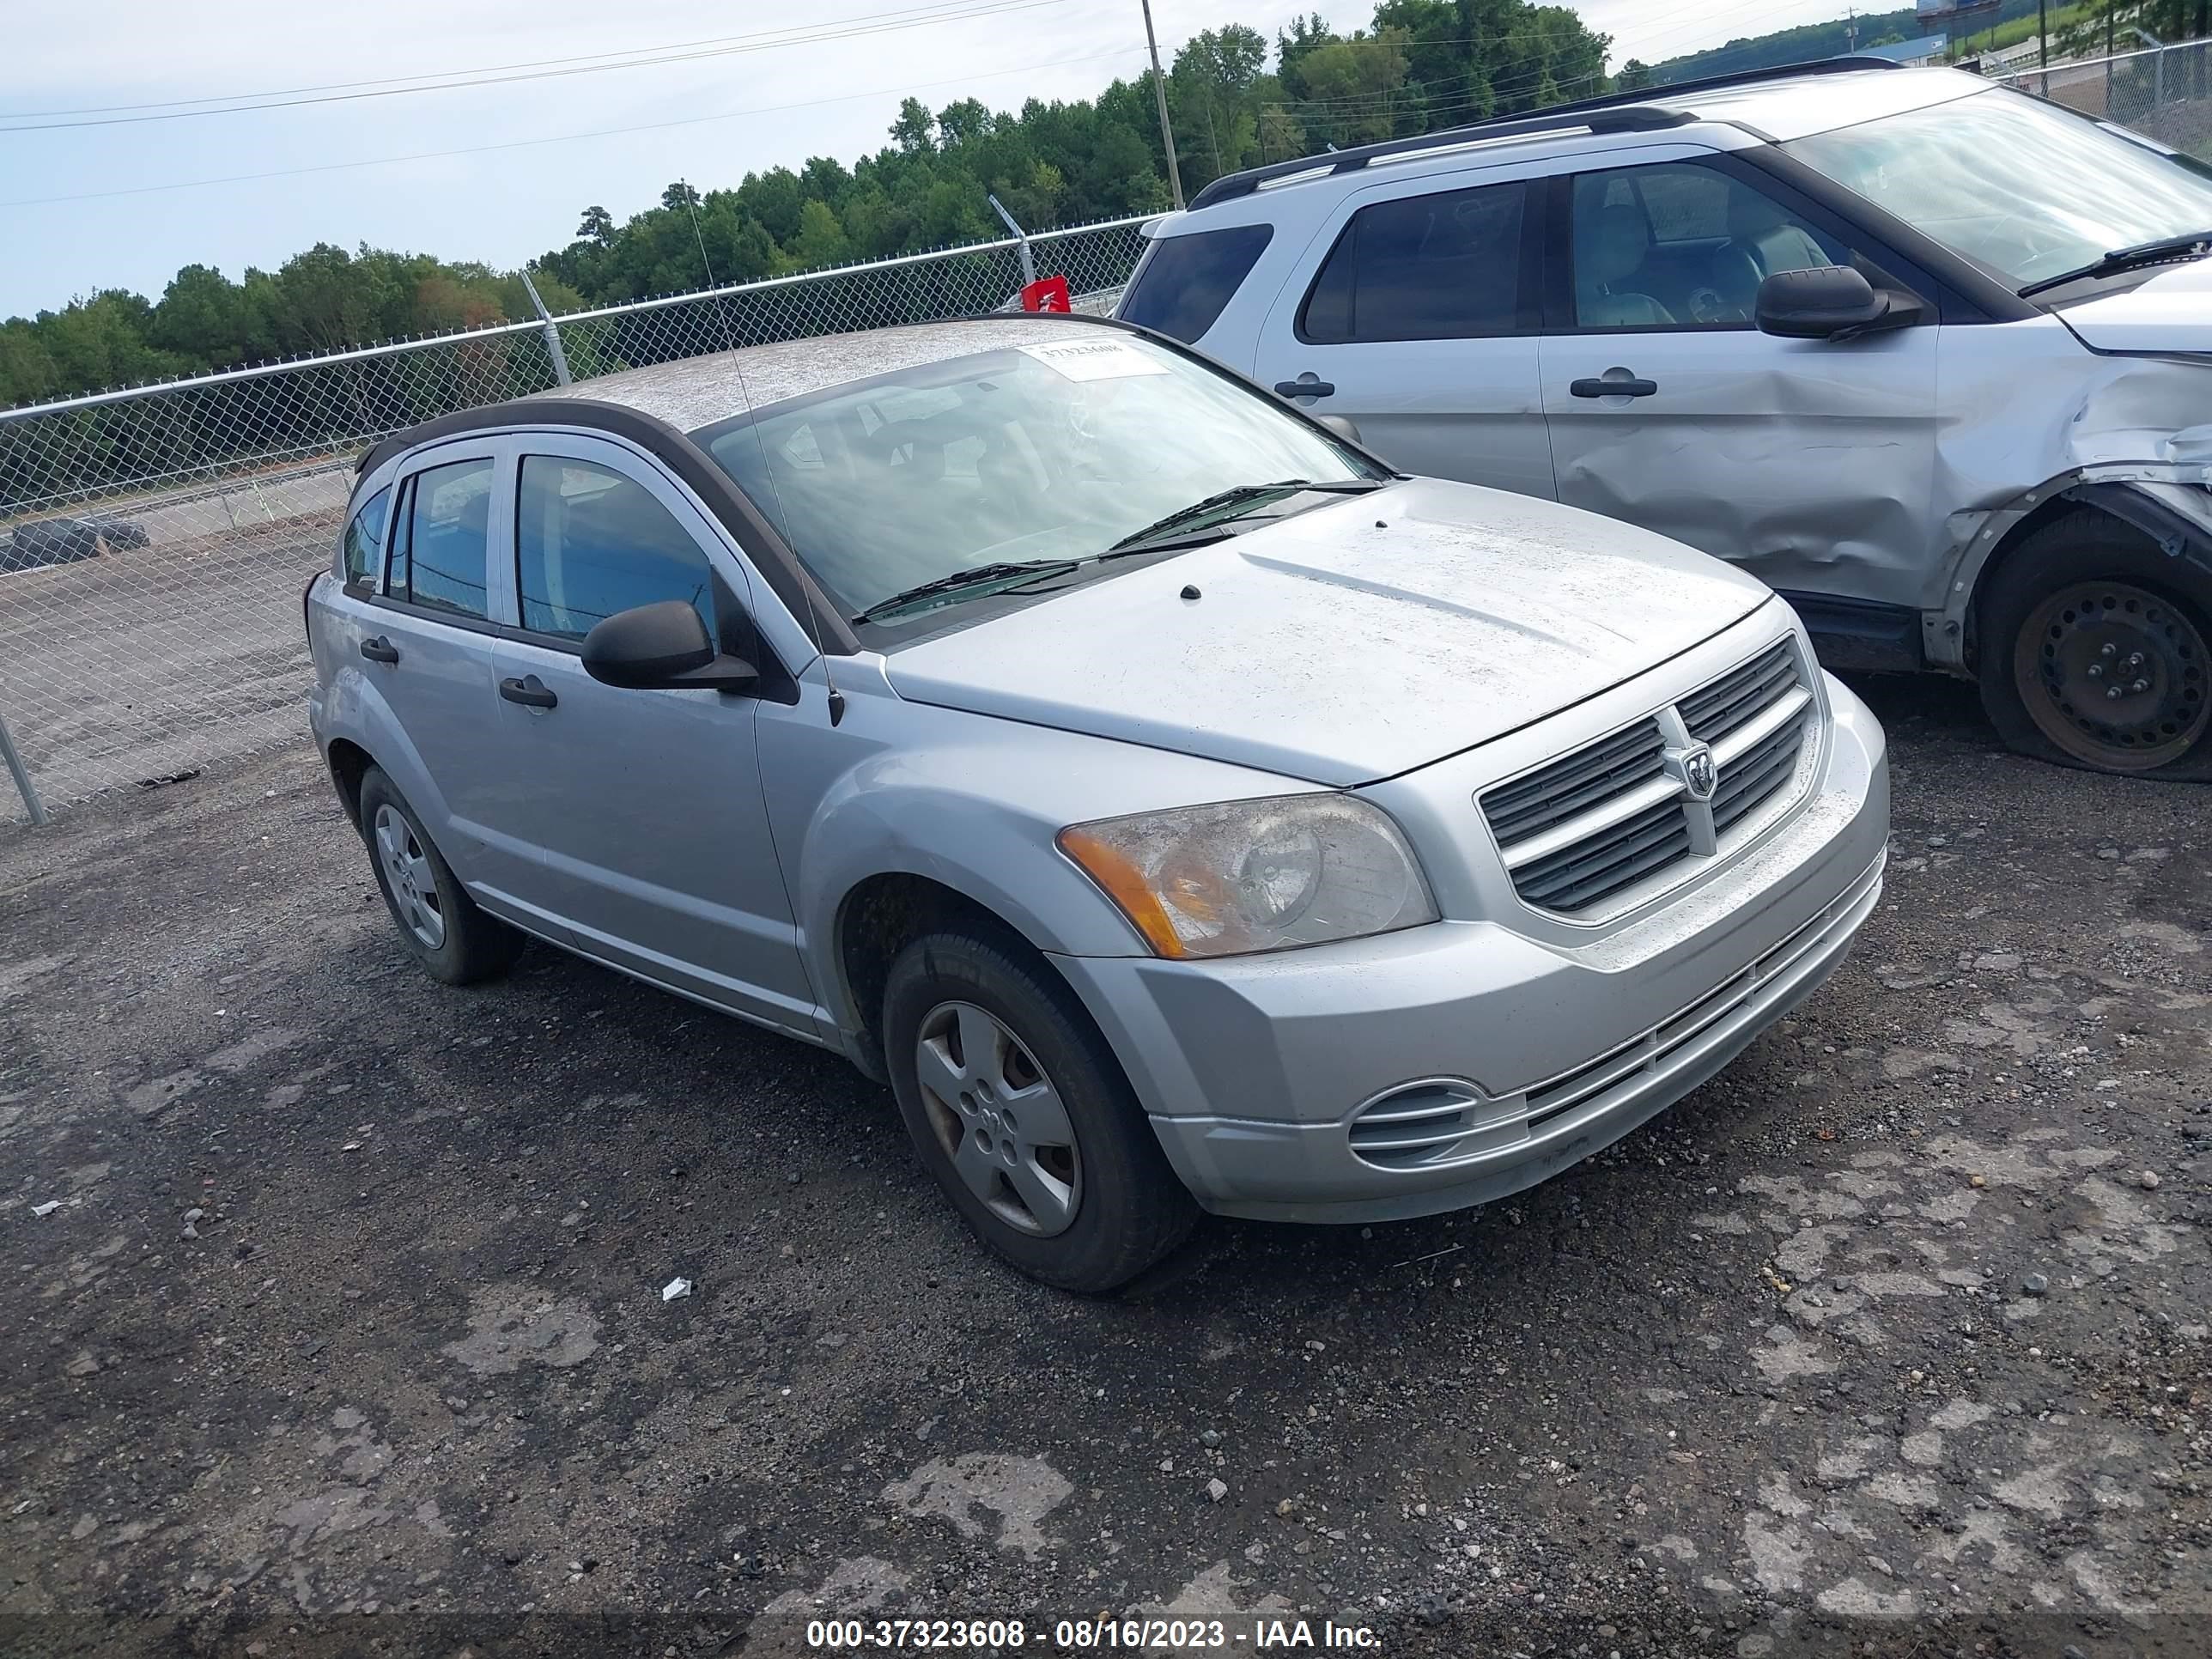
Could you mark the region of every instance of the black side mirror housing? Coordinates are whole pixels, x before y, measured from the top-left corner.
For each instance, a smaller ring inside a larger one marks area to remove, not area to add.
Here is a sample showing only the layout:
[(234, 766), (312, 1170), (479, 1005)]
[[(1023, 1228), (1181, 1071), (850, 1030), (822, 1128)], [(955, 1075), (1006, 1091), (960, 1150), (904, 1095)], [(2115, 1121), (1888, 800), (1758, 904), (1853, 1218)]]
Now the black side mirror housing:
[(665, 600), (633, 608), (602, 620), (592, 629), (582, 644), (581, 660), (587, 674), (601, 683), (625, 689), (710, 689), (733, 692), (751, 688), (759, 678), (751, 664), (719, 653), (696, 609), (685, 600)]
[(1755, 325), (1763, 332), (1783, 338), (1844, 340), (1865, 333), (1905, 326), (1918, 319), (1921, 303), (1911, 295), (1875, 289), (1861, 272), (1849, 266), (1829, 265), (1774, 273), (1761, 281), (1755, 301)]

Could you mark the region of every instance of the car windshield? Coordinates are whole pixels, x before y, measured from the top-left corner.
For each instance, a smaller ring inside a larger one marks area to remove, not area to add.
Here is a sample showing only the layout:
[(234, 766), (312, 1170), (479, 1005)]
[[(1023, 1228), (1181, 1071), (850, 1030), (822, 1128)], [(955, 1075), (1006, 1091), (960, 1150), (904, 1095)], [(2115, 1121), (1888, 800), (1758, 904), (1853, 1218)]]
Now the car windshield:
[(2212, 229), (2212, 179), (2087, 118), (2001, 88), (1798, 139), (1784, 147), (1800, 161), (1996, 273), (2015, 289), (2091, 265), (2110, 251)]
[(1044, 337), (1038, 343), (966, 356), (846, 385), (706, 428), (693, 435), (778, 527), (803, 563), (847, 615), (854, 617), (922, 585), (984, 567), (1091, 559), (1183, 509), (1236, 488), (1290, 480), (1339, 483), (1376, 476), (1355, 454), (1260, 394), (1143, 338), (1101, 328), (1093, 337)]

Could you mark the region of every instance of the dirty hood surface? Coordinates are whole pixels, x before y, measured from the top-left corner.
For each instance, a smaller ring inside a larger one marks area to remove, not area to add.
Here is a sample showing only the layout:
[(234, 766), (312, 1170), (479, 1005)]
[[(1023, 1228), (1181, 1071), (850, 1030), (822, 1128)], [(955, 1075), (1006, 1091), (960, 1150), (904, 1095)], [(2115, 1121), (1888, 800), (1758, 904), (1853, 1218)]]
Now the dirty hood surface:
[(1771, 597), (1757, 580), (1667, 538), (1553, 503), (1457, 483), (1418, 479), (1330, 505), (1069, 591), (1018, 611), (892, 652), (886, 672), (900, 696), (916, 701), (1195, 755), (1330, 785), (1348, 786), (1395, 775), (1502, 735), (1652, 668), (1739, 619)]
[(2212, 353), (2212, 258), (2200, 258), (2158, 271), (2132, 288), (2057, 307), (2057, 314), (2087, 344), (2096, 350), (2129, 352)]

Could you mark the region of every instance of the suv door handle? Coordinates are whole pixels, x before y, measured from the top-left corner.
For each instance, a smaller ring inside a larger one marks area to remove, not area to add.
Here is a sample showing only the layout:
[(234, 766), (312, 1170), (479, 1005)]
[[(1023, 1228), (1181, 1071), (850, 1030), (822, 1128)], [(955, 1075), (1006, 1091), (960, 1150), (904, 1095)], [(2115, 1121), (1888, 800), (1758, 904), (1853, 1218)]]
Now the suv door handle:
[(533, 674), (521, 678), (503, 678), (499, 683), (499, 693), (504, 700), (530, 708), (551, 708), (557, 705), (557, 696)]
[(1570, 390), (1574, 398), (1590, 398), (1617, 396), (1632, 398), (1646, 397), (1656, 394), (1659, 389), (1656, 381), (1642, 378), (1618, 378), (1589, 377), (1577, 379), (1571, 383)]
[(1273, 388), (1276, 393), (1285, 398), (1310, 397), (1319, 398), (1333, 396), (1336, 390), (1333, 383), (1311, 378), (1277, 382)]
[(359, 646), (360, 654), (367, 659), (388, 664), (396, 664), (399, 659), (399, 652), (386, 637), (379, 635), (362, 641)]

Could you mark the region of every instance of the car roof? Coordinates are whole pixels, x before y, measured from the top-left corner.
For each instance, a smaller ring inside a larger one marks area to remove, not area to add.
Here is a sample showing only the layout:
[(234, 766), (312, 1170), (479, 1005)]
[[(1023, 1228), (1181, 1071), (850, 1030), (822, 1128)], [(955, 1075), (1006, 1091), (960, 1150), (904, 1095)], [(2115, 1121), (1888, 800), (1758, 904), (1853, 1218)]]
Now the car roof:
[(1966, 72), (1938, 66), (1796, 76), (1703, 89), (1673, 97), (1663, 86), (1650, 89), (1650, 102), (1687, 113), (1698, 120), (1733, 123), (1778, 143), (1996, 89), (1995, 83)]
[(1221, 177), (1200, 191), (1187, 213), (1168, 215), (1147, 226), (1147, 236), (1167, 239), (1226, 223), (1266, 221), (1336, 200), (1341, 191), (1310, 191), (1305, 187), (1328, 179), (1354, 190), (1387, 167), (1393, 177), (1457, 172), (1476, 154), (1491, 161), (1510, 150), (1533, 161), (1572, 152), (1598, 159), (1621, 149), (1687, 137), (1731, 149), (1794, 139), (1997, 88), (1978, 76), (1944, 68), (1903, 68), (1887, 61), (1844, 58), (1613, 94), (1341, 151), (1277, 162)]
[(522, 409), (536, 399), (585, 399), (618, 404), (649, 415), (688, 433), (754, 409), (878, 375), (1016, 345), (1037, 345), (1074, 337), (1095, 337), (1099, 323), (1036, 314), (1011, 314), (781, 341), (636, 368), (545, 390), (518, 401)]

